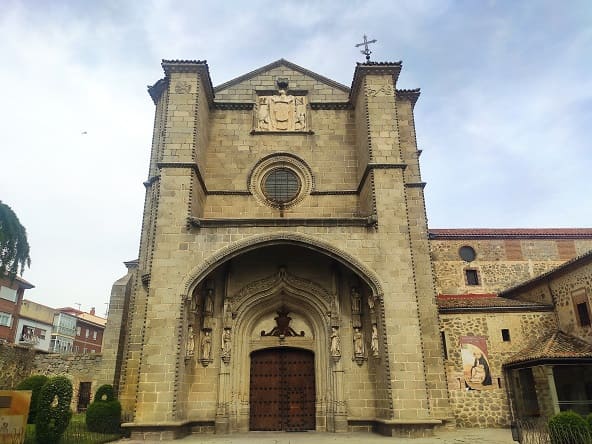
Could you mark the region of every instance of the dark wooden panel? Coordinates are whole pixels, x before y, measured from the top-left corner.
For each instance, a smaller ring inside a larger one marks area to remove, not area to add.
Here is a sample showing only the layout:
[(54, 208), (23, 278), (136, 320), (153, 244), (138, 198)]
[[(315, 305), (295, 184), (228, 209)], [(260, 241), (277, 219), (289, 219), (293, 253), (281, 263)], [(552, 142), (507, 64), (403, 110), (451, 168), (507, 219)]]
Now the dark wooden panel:
[(254, 352), (251, 356), (250, 409), (250, 430), (279, 430), (292, 431), (315, 430), (315, 390), (314, 357), (312, 352), (296, 349), (283, 348), (281, 349), (271, 349)]

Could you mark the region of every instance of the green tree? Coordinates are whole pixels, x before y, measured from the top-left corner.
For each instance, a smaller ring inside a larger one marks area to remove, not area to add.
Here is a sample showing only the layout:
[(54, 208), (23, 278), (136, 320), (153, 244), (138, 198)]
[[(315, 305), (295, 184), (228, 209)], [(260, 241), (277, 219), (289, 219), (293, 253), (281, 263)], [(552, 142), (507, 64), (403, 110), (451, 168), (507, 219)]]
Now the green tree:
[(7, 205), (0, 201), (0, 276), (8, 275), (11, 280), (18, 274), (22, 274), (26, 265), (28, 268), (30, 265), (29, 246), (27, 238), (26, 230), (22, 225), (13, 210)]

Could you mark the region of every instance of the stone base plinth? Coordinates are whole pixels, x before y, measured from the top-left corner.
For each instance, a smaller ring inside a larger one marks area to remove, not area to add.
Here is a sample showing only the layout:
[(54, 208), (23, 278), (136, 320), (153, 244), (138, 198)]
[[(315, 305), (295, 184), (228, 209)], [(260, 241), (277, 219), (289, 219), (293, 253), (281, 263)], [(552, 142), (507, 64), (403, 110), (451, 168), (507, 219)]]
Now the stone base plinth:
[(417, 419), (419, 420), (375, 420), (374, 427), (374, 432), (387, 436), (411, 438), (428, 437), (433, 436), (435, 427), (442, 424), (442, 420), (435, 420), (427, 419), (423, 420)]
[(123, 428), (130, 430), (131, 434), (131, 439), (149, 441), (156, 441), (180, 439), (192, 433), (196, 433), (213, 432), (213, 421), (205, 423), (197, 421), (186, 420), (184, 421), (172, 421), (152, 423), (126, 423), (122, 424)]

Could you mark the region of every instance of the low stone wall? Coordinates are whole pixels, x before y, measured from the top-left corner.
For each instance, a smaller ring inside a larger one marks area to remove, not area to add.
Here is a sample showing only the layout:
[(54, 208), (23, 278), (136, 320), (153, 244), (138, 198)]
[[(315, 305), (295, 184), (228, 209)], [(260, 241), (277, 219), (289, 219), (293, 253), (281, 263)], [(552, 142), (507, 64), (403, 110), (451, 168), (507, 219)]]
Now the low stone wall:
[(18, 383), (33, 373), (35, 351), (29, 348), (7, 344), (0, 344), (0, 389), (7, 390), (14, 389)]
[(76, 411), (78, 407), (80, 384), (84, 382), (91, 383), (91, 398), (98, 387), (97, 378), (101, 366), (102, 356), (98, 354), (87, 354), (83, 355), (69, 354), (46, 354), (27, 348), (10, 344), (0, 344), (0, 389), (14, 389), (19, 382), (31, 375), (38, 374), (49, 376), (66, 376), (71, 380), (73, 387), (72, 409)]

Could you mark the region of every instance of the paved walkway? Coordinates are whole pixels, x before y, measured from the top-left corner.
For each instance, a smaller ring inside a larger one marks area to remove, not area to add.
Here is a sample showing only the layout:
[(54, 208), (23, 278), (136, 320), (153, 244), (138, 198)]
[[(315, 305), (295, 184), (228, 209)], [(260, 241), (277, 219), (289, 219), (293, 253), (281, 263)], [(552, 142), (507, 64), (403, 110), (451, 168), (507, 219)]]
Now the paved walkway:
[[(453, 431), (439, 431), (432, 437), (411, 439), (386, 437), (370, 433), (349, 433), (341, 434), (310, 432), (295, 433), (261, 432), (254, 432), (226, 435), (194, 435), (175, 441), (149, 441), (153, 442), (183, 444), (195, 443), (204, 444), (325, 444), (339, 444), (343, 443), (348, 444), (362, 443), (367, 444), (385, 444), (389, 442), (412, 444), (513, 444), (510, 429), (460, 429)], [(139, 444), (147, 442), (128, 439), (124, 439), (117, 442), (123, 444)]]

